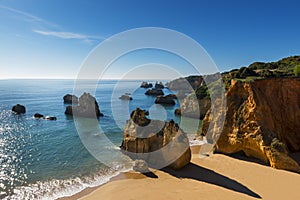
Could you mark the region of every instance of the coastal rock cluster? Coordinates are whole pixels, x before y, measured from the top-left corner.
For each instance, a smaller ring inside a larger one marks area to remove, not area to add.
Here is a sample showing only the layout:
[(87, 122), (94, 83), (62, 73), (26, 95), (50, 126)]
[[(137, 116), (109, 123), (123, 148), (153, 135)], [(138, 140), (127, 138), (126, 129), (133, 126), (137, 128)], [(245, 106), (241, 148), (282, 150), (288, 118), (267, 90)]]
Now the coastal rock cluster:
[[(268, 164), (272, 167), (279, 169), (283, 169), (296, 172), (300, 172), (300, 168), (297, 162), (289, 156), (290, 154), (300, 151), (300, 136), (299, 132), (300, 128), (300, 78), (276, 78), (270, 79), (258, 80), (246, 83), (233, 81), (226, 95), (227, 99), (226, 115), (225, 122), (221, 135), (216, 144), (216, 150), (223, 153), (230, 154), (238, 152), (244, 152), (247, 156), (257, 158)], [(202, 135), (206, 135), (211, 121), (213, 126), (212, 131), (218, 129), (218, 121), (221, 115), (222, 109), (217, 112), (213, 113), (209, 110), (203, 121), (202, 130)]]
[(94, 97), (88, 93), (85, 93), (81, 95), (78, 100), (78, 105), (76, 106), (67, 106), (65, 112), (65, 114), (70, 115), (74, 115), (80, 117), (99, 117), (104, 115), (100, 112), (100, 110), (98, 104), (95, 98), (96, 97)]
[[(189, 141), (186, 134), (179, 127), (173, 120), (166, 122), (158, 120), (151, 120), (147, 118), (148, 111), (142, 110), (138, 108), (132, 112), (130, 118), (127, 122), (123, 131), (123, 140), (121, 146), (121, 148), (126, 155), (127, 151), (135, 154), (128, 154), (134, 158), (132, 159), (140, 159), (145, 160), (150, 167), (156, 165), (156, 162), (161, 162), (170, 163), (169, 167), (175, 169), (179, 169), (183, 167), (189, 163), (191, 158), (191, 151), (189, 145)], [(157, 154), (144, 154), (147, 153), (154, 152), (161, 149), (161, 153), (158, 157)], [(171, 162), (167, 159), (171, 159), (173, 158), (177, 158)]]

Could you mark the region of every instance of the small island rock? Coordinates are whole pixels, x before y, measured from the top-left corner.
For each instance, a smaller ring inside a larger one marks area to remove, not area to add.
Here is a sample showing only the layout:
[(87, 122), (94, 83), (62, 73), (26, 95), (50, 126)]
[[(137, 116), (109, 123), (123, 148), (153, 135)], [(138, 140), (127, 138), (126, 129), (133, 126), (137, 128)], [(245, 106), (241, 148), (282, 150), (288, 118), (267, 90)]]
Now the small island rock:
[(103, 115), (100, 111), (98, 104), (96, 100), (93, 96), (88, 93), (84, 93), (84, 94), (80, 96), (78, 103), (80, 105), (76, 106), (67, 106), (65, 112), (65, 114), (70, 115), (75, 115), (79, 117), (89, 117), (87, 118), (98, 117), (103, 116)]
[(124, 100), (133, 100), (132, 97), (131, 97), (128, 95), (121, 95), (123, 96), (119, 97), (119, 99)]
[(170, 105), (175, 105), (174, 97), (172, 96), (166, 95), (168, 96), (158, 96), (155, 101), (155, 104)]
[(164, 95), (164, 92), (160, 89), (156, 89), (154, 88), (150, 90), (147, 90), (145, 94), (147, 95), (151, 95), (155, 96)]
[(141, 86), (139, 87), (144, 88), (152, 88), (153, 87), (152, 83), (142, 82)]
[(75, 103), (76, 105), (78, 102), (78, 97), (74, 95), (68, 94), (67, 94), (63, 97), (64, 103), (69, 104)]
[(26, 109), (25, 106), (18, 104), (12, 107), (12, 111), (16, 114), (22, 114), (26, 113)]

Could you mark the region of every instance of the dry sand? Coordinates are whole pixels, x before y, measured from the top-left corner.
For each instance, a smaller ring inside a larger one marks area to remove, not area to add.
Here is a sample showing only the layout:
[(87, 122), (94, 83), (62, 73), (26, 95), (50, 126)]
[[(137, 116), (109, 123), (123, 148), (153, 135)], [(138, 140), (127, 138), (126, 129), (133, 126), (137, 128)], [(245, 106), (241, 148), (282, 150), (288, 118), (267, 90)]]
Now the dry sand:
[(147, 176), (134, 172), (124, 173), (115, 178), (108, 183), (95, 189), (86, 190), (82, 193), (69, 199), (98, 200), (141, 200), (139, 199), (148, 200), (201, 200), (236, 200), (253, 199), (280, 200), (284, 199), (293, 200), (300, 200), (300, 193), (298, 190), (300, 186), (300, 175), (295, 173), (275, 169), (256, 163), (234, 158), (220, 154), (215, 154), (209, 157), (202, 159), (198, 158), (199, 147), (192, 147), (193, 152), (192, 161), (193, 162), (180, 171), (164, 170), (152, 170), (153, 173)]

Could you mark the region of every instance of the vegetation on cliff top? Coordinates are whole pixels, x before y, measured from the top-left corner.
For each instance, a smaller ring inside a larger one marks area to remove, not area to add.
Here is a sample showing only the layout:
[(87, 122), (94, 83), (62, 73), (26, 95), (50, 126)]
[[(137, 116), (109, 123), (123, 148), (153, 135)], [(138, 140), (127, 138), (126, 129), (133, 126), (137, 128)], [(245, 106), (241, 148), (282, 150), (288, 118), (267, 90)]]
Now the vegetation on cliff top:
[[(300, 56), (289, 56), (291, 57), (284, 58), (276, 62), (255, 62), (251, 64), (247, 67), (242, 67), (239, 69), (234, 69), (228, 72), (224, 72), (221, 74), (226, 90), (228, 89), (231, 84), (231, 80), (233, 79), (237, 81), (250, 82), (259, 79), (272, 78), (285, 77), (289, 77), (300, 76)], [(209, 98), (210, 94), (209, 95), (208, 87), (206, 86), (202, 76), (198, 75), (192, 75), (185, 78), (190, 84), (193, 88), (198, 99)]]

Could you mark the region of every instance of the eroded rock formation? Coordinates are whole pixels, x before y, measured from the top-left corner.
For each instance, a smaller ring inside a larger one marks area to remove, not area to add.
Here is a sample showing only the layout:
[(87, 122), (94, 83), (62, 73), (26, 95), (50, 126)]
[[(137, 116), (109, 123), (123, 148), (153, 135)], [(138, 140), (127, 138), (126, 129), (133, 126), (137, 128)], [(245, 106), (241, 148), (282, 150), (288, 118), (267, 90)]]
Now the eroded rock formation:
[(124, 153), (129, 153), (129, 156), (135, 159), (142, 159), (146, 161), (150, 167), (165, 167), (163, 163), (168, 163), (168, 166), (175, 169), (179, 169), (189, 163), (191, 158), (191, 152), (188, 139), (186, 135), (173, 120), (166, 122), (158, 120), (151, 120), (147, 118), (148, 112), (144, 110), (138, 108), (131, 113), (131, 118), (127, 122), (124, 129), (123, 134), (123, 141), (121, 147)]
[(100, 110), (98, 104), (96, 100), (93, 96), (88, 93), (85, 93), (79, 97), (78, 106), (67, 106), (65, 112), (65, 114), (70, 115), (75, 115), (79, 117), (99, 117), (104, 115), (100, 112)]
[[(227, 99), (226, 116), (224, 126), (220, 137), (216, 145), (216, 150), (228, 154), (234, 153), (242, 151), (248, 156), (260, 159), (266, 163), (270, 163), (271, 167), (297, 172), (300, 172), (300, 168), (297, 162), (290, 157), (288, 153), (299, 152), (300, 150), (300, 78), (277, 78), (273, 79), (257, 80), (253, 82), (245, 83), (233, 81), (226, 95)], [(218, 128), (218, 121), (220, 117), (220, 111), (213, 113), (209, 110), (203, 121), (202, 130), (202, 134), (207, 135), (209, 125), (212, 120), (213, 125), (211, 130), (214, 134)]]

